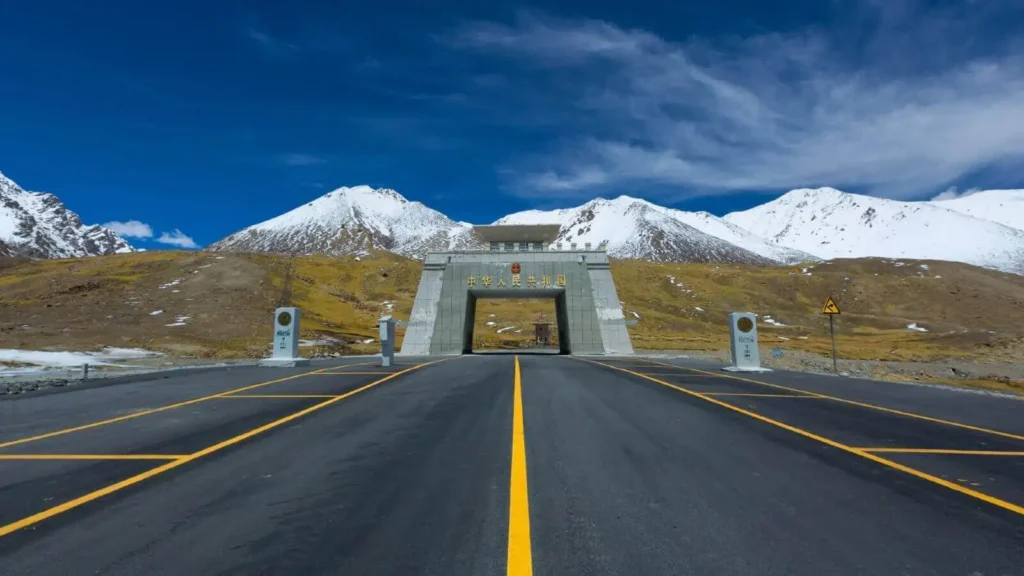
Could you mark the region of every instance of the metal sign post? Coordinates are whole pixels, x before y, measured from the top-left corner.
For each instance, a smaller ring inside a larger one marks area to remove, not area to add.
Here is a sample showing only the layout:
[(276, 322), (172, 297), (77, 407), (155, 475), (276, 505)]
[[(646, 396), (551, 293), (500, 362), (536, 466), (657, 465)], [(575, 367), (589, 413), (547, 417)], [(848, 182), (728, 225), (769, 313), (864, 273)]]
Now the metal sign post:
[(829, 296), (822, 308), (822, 313), (828, 315), (830, 323), (830, 332), (832, 348), (833, 369), (838, 375), (836, 347), (834, 328), (834, 316), (840, 314), (840, 310), (831, 296)]

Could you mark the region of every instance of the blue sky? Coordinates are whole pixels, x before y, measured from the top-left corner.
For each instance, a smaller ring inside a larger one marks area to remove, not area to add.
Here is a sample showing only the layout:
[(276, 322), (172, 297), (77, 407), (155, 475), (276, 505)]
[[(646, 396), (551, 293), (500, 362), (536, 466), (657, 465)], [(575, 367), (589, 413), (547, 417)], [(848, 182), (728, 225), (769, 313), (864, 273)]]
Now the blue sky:
[(951, 189), (1024, 187), (1024, 39), (1013, 33), (1024, 28), (1019, 0), (827, 0), (673, 2), (562, 1), (530, 4), (498, 1), (183, 1), (171, 2), (38, 0), (0, 7), (0, 170), (27, 189), (55, 192), (87, 222), (138, 221), (154, 235), (132, 243), (151, 247), (162, 233), (178, 231), (202, 245), (304, 203), (338, 186), (364, 184), (394, 189), (460, 220), (485, 223), (515, 210), (576, 205), (597, 196), (635, 195), (666, 205), (721, 214), (759, 204), (793, 187), (828, 185), (892, 198), (925, 199)]

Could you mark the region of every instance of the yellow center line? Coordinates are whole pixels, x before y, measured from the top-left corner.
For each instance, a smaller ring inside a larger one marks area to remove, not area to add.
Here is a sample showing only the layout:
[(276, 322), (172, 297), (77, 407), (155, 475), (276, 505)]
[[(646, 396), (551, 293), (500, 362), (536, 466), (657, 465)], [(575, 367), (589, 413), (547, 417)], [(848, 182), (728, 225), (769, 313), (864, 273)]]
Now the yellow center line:
[(37, 460), (179, 460), (187, 457), (187, 455), (159, 454), (125, 454), (121, 455), (117, 454), (0, 454), (0, 461)]
[(392, 373), (383, 371), (375, 372), (321, 372), (319, 371), (315, 373), (310, 373), (310, 375), (372, 375), (386, 375)]
[(509, 515), (507, 562), (507, 576), (532, 576), (532, 555), (530, 527), (524, 427), (521, 385), (521, 376), (519, 358), (515, 355), (514, 368), (514, 394)]
[(951, 455), (972, 455), (995, 456), (1024, 456), (1024, 451), (1001, 451), (979, 450), (941, 449), (919, 448), (858, 447), (853, 449), (871, 453), (920, 454)]
[(659, 362), (652, 360), (643, 360), (657, 365), (674, 367), (681, 370), (687, 370), (714, 377), (732, 379), (747, 382), (778, 389), (805, 394), (821, 398), (898, 415), (970, 430), (1003, 437), (1024, 441), (1024, 435), (1020, 435), (962, 423), (899, 410), (828, 395), (797, 388), (736, 376), (719, 374), (698, 369)]
[(692, 391), (634, 371), (580, 358), (581, 361), (625, 372), (673, 389), (771, 425), (775, 426), (835, 448), (867, 459), (963, 494), (967, 495), (1024, 516), (1024, 507), (957, 484), (881, 457), (862, 449), (851, 447), (835, 441), (739, 407), (706, 395)]
[[(246, 391), (319, 373), (325, 370), (338, 368), (326, 368), (322, 369), (255, 384), (219, 393), (151, 409), (144, 410), (121, 416), (74, 427), (54, 431), (38, 435), (0, 443), (0, 448), (4, 448), (94, 428), (186, 406), (195, 404), (217, 398), (228, 396), (235, 393)], [(372, 364), (372, 362), (347, 365), (354, 366)]]
[(196, 452), (74, 499), (11, 523), (0, 527), (0, 537), (4, 536), (90, 502), (191, 462), (258, 435), (289, 422), (331, 405), (351, 396), (372, 388), (394, 378), (419, 368), (448, 360), (444, 359), (417, 365), (389, 375), (346, 393), (319, 403)]

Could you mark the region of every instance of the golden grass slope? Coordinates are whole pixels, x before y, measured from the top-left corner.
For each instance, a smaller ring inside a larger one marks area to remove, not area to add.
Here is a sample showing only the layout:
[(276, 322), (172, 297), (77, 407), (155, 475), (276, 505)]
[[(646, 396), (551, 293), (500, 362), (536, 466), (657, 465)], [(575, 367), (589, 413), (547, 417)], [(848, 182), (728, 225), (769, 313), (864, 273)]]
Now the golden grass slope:
[[(72, 260), (0, 260), (0, 348), (89, 350), (107, 346), (139, 346), (184, 357), (261, 357), (270, 349), (272, 309), (286, 303), (302, 308), (303, 339), (325, 343), (302, 350), (369, 354), (378, 350), (376, 321), (387, 310), (400, 320), (409, 318), (422, 263), (384, 252), (363, 258), (191, 252), (148, 252)], [(836, 319), (840, 354), (848, 359), (929, 360), (950, 357), (996, 361), (1024, 361), (1024, 278), (957, 263), (858, 259), (795, 267), (766, 267), (743, 265), (664, 264), (635, 261), (613, 261), (612, 271), (627, 318), (637, 321), (629, 330), (637, 350), (719, 350), (727, 347), (726, 315), (732, 311), (751, 311), (763, 315), (759, 324), (762, 344), (820, 353), (829, 351), (828, 322), (819, 309), (827, 296), (833, 295), (844, 313)], [(483, 347), (515, 347), (528, 345), (536, 318), (555, 320), (551, 301), (481, 300), (475, 330)], [(928, 332), (907, 329), (912, 323)], [(782, 325), (765, 323), (765, 315)]]

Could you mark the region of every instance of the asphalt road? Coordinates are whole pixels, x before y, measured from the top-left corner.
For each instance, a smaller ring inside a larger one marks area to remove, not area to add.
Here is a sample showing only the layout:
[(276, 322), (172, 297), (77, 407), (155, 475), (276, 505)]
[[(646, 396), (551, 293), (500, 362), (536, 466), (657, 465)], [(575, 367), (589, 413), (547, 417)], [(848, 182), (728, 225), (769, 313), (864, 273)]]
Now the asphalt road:
[(781, 574), (875, 574), (1024, 575), (1024, 402), (920, 387), (781, 373), (738, 378), (673, 362), (632, 359), (481, 355), (446, 359), (406, 358), (390, 369), (351, 360), (298, 369), (234, 368), (0, 400), (0, 574)]

